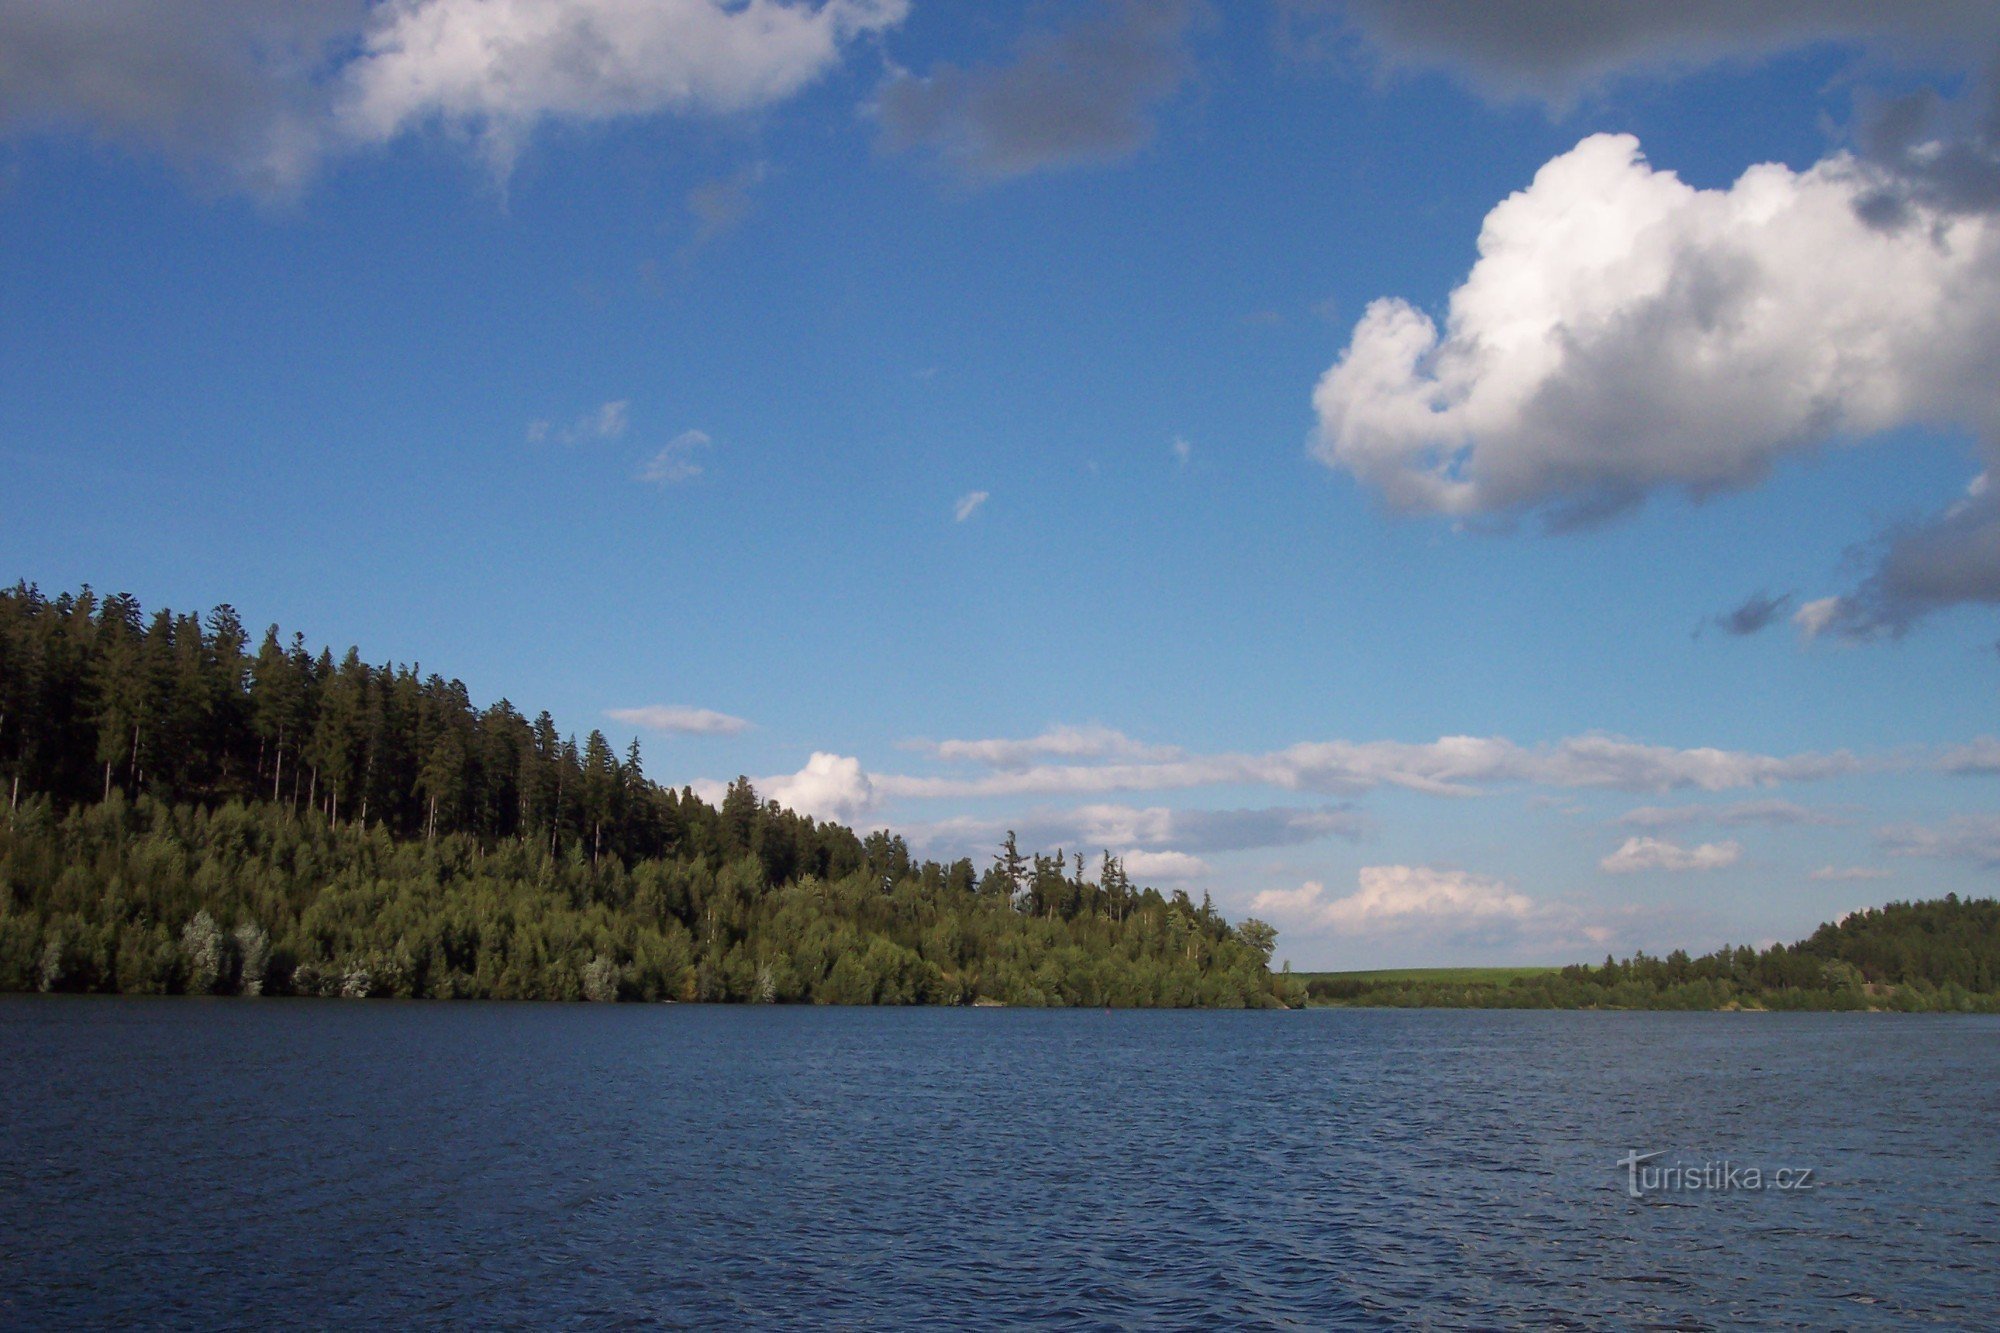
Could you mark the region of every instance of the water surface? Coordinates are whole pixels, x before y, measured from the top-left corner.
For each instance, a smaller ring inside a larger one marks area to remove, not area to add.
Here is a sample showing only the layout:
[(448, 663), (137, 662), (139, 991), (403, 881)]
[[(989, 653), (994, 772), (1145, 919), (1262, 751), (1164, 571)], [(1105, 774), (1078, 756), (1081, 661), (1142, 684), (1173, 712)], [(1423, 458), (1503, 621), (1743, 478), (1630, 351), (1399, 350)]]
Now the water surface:
[[(854, 1327), (1058, 1321), (1103, 1326), (1628, 1326), (1967, 1327), (1991, 1322), (2000, 1251), (2000, 1022), (1993, 1017), (1322, 1010), (1297, 1013), (903, 1010), (11, 997), (0, 1005), (0, 1325), (530, 1324)], [(1810, 1191), (1627, 1191), (1630, 1150), (1664, 1152), (1655, 1162), (1813, 1169)]]

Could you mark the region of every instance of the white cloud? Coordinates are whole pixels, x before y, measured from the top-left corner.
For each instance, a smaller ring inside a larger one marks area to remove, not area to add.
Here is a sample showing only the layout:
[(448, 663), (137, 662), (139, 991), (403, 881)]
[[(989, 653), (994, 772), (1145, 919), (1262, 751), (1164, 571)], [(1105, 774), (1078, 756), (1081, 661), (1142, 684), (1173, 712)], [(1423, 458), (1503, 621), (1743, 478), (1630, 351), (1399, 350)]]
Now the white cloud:
[(573, 445), (595, 440), (607, 440), (622, 437), (629, 425), (629, 400), (613, 400), (579, 416), (566, 425), (559, 427), (546, 418), (529, 421), (525, 434), (528, 442), (539, 444), (552, 440), (565, 445)]
[(950, 739), (938, 742), (918, 741), (906, 742), (904, 747), (922, 751), (949, 762), (971, 762), (997, 768), (1018, 769), (1040, 758), (1114, 758), (1155, 760), (1177, 757), (1180, 752), (1174, 748), (1143, 744), (1112, 728), (1093, 724), (1085, 726), (1056, 725), (1031, 738)]
[(751, 725), (747, 720), (712, 710), (678, 705), (649, 705), (638, 707), (607, 710), (606, 716), (631, 726), (662, 733), (707, 735), (735, 735), (745, 730)]
[(1601, 860), (1600, 867), (1604, 872), (1617, 874), (1657, 871), (1681, 872), (1714, 870), (1733, 865), (1740, 859), (1741, 847), (1737, 842), (1707, 843), (1690, 848), (1669, 841), (1648, 836), (1636, 836), (1626, 840), (1619, 848)]
[(1987, 736), (1977, 738), (1966, 744), (1949, 748), (1939, 757), (1938, 767), (1945, 772), (1969, 775), (1983, 775), (2000, 774), (2000, 738)]
[(1447, 737), (1428, 743), (1331, 741), (1303, 743), (1264, 754), (1224, 754), (1097, 764), (1031, 764), (973, 777), (881, 775), (875, 779), (885, 794), (923, 798), (1079, 794), (1128, 790), (1160, 790), (1211, 786), (1260, 786), (1348, 795), (1388, 786), (1440, 795), (1470, 796), (1486, 785), (1501, 783), (1656, 792), (1690, 788), (1717, 791), (1834, 777), (1854, 771), (1859, 763), (1845, 752), (1778, 757), (1708, 748), (1682, 749), (1647, 745), (1612, 736), (1589, 733), (1548, 746), (1524, 747), (1500, 737)]
[(1137, 883), (1144, 884), (1154, 881), (1172, 881), (1198, 878), (1209, 873), (1209, 866), (1199, 858), (1187, 853), (1178, 851), (1151, 851), (1136, 849), (1124, 852), (1119, 858), (1125, 872)]
[[(1375, 300), (1314, 392), (1317, 457), (1375, 488), (1395, 508), (1474, 518), (1540, 513), (1555, 527), (1602, 520), (1664, 489), (1700, 497), (1759, 484), (1779, 461), (1907, 426), (1967, 428), (1980, 436), (1991, 467), (2000, 457), (2000, 408), (1989, 389), (2000, 369), (2000, 210), (1957, 208), (1953, 192), (1912, 188), (1905, 170), (1836, 154), (1801, 172), (1774, 163), (1751, 167), (1728, 189), (1697, 189), (1647, 164), (1632, 136), (1596, 134), (1543, 166), (1530, 185), (1490, 210), (1479, 237), (1480, 258), (1450, 298), (1443, 328), (1405, 300)], [(1900, 635), (1926, 614), (1961, 603), (2000, 604), (2000, 491), (1978, 480), (1943, 514), (1891, 530), (1877, 543), (1875, 565), (1850, 594), (1805, 602), (1792, 617), (1805, 632), (1861, 639)]]
[(989, 498), (989, 492), (982, 490), (974, 490), (963, 495), (954, 502), (953, 513), (955, 522), (963, 523), (970, 519), (974, 514)]
[(1184, 468), (1190, 464), (1194, 450), (1192, 443), (1184, 437), (1177, 437), (1172, 441), (1171, 452), (1178, 465)]
[(2000, 814), (1957, 815), (1938, 827), (1910, 823), (1887, 826), (1877, 831), (1877, 841), (1890, 855), (1965, 860), (1992, 867), (2000, 867)]
[(1617, 823), (1631, 827), (1658, 829), (1710, 822), (1732, 825), (1796, 826), (1801, 825), (1834, 826), (1846, 822), (1841, 816), (1782, 800), (1754, 800), (1713, 806), (1693, 805), (1667, 807), (1655, 806), (1638, 807), (1621, 815)]
[(1818, 636), (1836, 624), (1841, 614), (1841, 599), (1837, 597), (1825, 597), (1806, 602), (1794, 613), (1792, 620), (1806, 637), (1811, 638)]
[(849, 823), (873, 810), (876, 804), (876, 792), (857, 758), (815, 751), (801, 770), (791, 775), (765, 779), (754, 784), (761, 795), (803, 815)]
[(712, 438), (703, 431), (691, 429), (676, 436), (651, 457), (636, 475), (636, 480), (664, 486), (681, 483), (702, 475), (703, 465), (695, 459), (699, 452), (712, 446)]
[(1376, 300), (1315, 392), (1318, 457), (1378, 488), (1395, 507), (1461, 515), (1547, 510), (1559, 521), (1600, 516), (1665, 487), (1702, 495), (1758, 483), (1776, 461), (1831, 440), (1916, 422), (1951, 422), (1987, 429), (2000, 420), (1990, 391), (2000, 339), (2000, 225), (1985, 217), (1924, 216), (1897, 230), (1870, 226), (1856, 208), (1879, 180), (1854, 159), (1836, 155), (1801, 173), (1773, 163), (1750, 168), (1729, 190), (1696, 189), (1648, 165), (1630, 135), (1588, 137), (1489, 213), (1479, 239), (1480, 258), (1450, 300), (1443, 331), (1408, 302)]
[(1023, 847), (1109, 849), (1129, 854), (1172, 850), (1197, 855), (1306, 844), (1334, 837), (1357, 841), (1374, 831), (1374, 821), (1358, 810), (1337, 806), (1210, 810), (1156, 806), (1141, 807), (1106, 803), (1067, 808), (1042, 806), (1002, 818), (963, 816), (904, 826), (902, 831), (919, 847), (951, 854), (989, 851), (1009, 829), (1016, 831)]
[(344, 69), (336, 113), (342, 131), (355, 142), (383, 143), (414, 127), (437, 123), (473, 135), (496, 166), (507, 167), (525, 135), (546, 118), (588, 121), (665, 113), (722, 114), (767, 106), (796, 94), (837, 63), (847, 42), (898, 24), (908, 12), (908, 0), (829, 0), (819, 5), (766, 0), (390, 0), (375, 11), (357, 57)]
[(1894, 872), (1887, 869), (1861, 866), (1840, 867), (1828, 864), (1811, 871), (1809, 879), (1822, 882), (1849, 882), (1879, 880), (1893, 877)]
[(1261, 891), (1251, 901), (1251, 911), (1293, 921), (1308, 929), (1338, 929), (1363, 932), (1427, 923), (1450, 923), (1457, 925), (1491, 919), (1523, 921), (1536, 914), (1538, 904), (1503, 880), (1455, 870), (1424, 866), (1390, 865), (1360, 868), (1357, 890), (1343, 897), (1327, 900), (1323, 884), (1310, 880), (1295, 889)]

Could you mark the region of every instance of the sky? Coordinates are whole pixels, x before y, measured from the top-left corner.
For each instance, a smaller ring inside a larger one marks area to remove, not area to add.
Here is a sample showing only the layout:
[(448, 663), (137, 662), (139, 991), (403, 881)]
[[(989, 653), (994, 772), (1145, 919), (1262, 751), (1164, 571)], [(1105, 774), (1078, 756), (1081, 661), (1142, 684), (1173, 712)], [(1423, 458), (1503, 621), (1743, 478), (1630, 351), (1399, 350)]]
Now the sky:
[(1999, 862), (2000, 454), (2000, 10), (1982, 0), (1765, 0), (1622, 7), (1513, 0), (1037, 0), (976, 6), (907, 0), (0, 0), (0, 578), (136, 594), (148, 608), (235, 605), (247, 621), (463, 679), (474, 694), (642, 744), (649, 777), (711, 794), (740, 773), (783, 804), (984, 864), (1009, 828), (1029, 847), (1121, 856), (1133, 878), (1278, 925), (1279, 955), (1299, 969), (1544, 962), (1793, 939), (1855, 907), (1991, 889)]

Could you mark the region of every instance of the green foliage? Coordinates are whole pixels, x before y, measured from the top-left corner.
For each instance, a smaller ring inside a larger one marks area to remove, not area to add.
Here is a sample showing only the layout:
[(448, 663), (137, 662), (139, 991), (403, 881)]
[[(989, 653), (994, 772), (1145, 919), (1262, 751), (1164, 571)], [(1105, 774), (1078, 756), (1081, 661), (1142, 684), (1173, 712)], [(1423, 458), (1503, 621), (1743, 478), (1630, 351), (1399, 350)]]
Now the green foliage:
[(1639, 953), (1622, 962), (1607, 957), (1601, 966), (1513, 969), (1443, 969), (1321, 974), (1309, 978), (1307, 989), (1313, 1001), (1330, 1004), (1439, 1007), (1554, 1008), (1966, 1011), (2000, 1012), (2000, 902), (1947, 897), (1939, 900), (1888, 904), (1821, 927), (1806, 941), (1759, 951), (1730, 946), (1698, 959), (1677, 950), (1661, 959)]
[(531, 722), (505, 701), (477, 710), (461, 682), (307, 649), (272, 626), (253, 657), (236, 613), (144, 619), (131, 597), (98, 600), (88, 588), (50, 600), (26, 584), (0, 591), (0, 990), (850, 1003), (1262, 1006), (1303, 1001), (1301, 984), (1267, 971), (1274, 932), (1256, 921), (1234, 930), (1209, 904), (1134, 886), (1114, 856), (1089, 880), (1080, 856), (1021, 854), (1011, 835), (992, 868), (915, 861), (902, 837), (818, 822), (759, 799), (747, 778), (732, 784), (720, 808), (645, 779), (636, 743), (621, 761), (602, 734), (563, 740), (545, 712)]

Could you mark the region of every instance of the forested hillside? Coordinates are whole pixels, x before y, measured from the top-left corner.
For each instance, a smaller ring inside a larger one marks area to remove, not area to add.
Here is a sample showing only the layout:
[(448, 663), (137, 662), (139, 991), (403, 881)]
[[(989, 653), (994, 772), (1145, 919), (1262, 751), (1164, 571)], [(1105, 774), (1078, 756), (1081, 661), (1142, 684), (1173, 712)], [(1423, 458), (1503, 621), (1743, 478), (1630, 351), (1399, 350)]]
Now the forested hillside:
[(1471, 983), (1412, 977), (1381, 979), (1326, 977), (1309, 980), (1310, 995), (1322, 1003), (1444, 1007), (1699, 1009), (1727, 1008), (2000, 1012), (2000, 902), (1947, 897), (1939, 900), (1893, 904), (1849, 915), (1791, 946), (1725, 948), (1698, 958), (1677, 950), (1660, 959), (1643, 954), (1501, 980)]
[(646, 779), (636, 741), (621, 757), (596, 730), (579, 746), (542, 713), (531, 720), (505, 700), (477, 708), (462, 683), (409, 666), (370, 665), (351, 649), (339, 661), (271, 628), (255, 649), (234, 610), (145, 616), (133, 598), (42, 594), (25, 584), (0, 592), (0, 989), (556, 998), (1135, 1005), (1261, 1005), (1302, 997), (1302, 987), (1267, 970), (1274, 932), (1251, 920), (1234, 929), (1208, 906), (1131, 884), (1114, 856), (1090, 879), (1081, 856), (1021, 854), (1010, 839), (990, 866), (916, 860), (901, 838), (816, 821), (764, 801), (740, 778), (718, 807)]

